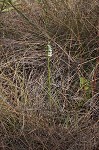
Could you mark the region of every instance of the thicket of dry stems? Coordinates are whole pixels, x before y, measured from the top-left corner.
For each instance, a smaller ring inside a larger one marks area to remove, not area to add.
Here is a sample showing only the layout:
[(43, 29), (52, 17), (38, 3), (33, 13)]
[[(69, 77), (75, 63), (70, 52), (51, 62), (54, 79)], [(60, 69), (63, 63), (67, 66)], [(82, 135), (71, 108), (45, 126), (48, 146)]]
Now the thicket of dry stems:
[[(7, 12), (0, 12), (0, 149), (3, 150), (73, 150), (98, 150), (99, 144), (99, 92), (98, 87), (95, 95), (92, 95), (93, 90), (92, 83), (91, 85), (97, 58), (99, 60), (98, 37), (98, 1), (88, 0), (86, 2), (82, 0), (77, 2), (72, 6), (72, 1), (45, 0), (40, 3), (34, 2), (27, 3), (27, 1), (22, 1), (16, 8), (21, 11), (19, 13), (15, 10)], [(51, 81), (51, 94), (52, 106), (50, 109), (50, 103), (48, 97), (48, 71), (47, 52), (46, 50), (49, 41), (53, 51), (53, 55), (50, 59)], [(81, 86), (81, 78), (86, 79), (88, 86), (86, 90), (86, 85)], [(98, 73), (96, 78), (97, 84), (99, 82)], [(22, 16), (23, 13), (26, 17)]]

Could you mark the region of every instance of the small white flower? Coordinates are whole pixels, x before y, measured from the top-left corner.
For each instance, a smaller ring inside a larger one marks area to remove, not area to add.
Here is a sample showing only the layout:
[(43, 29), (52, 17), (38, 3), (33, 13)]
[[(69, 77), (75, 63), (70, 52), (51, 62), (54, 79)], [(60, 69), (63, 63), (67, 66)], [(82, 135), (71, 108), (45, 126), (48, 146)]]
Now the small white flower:
[(51, 57), (52, 55), (52, 48), (50, 44), (47, 45), (48, 49), (48, 57)]

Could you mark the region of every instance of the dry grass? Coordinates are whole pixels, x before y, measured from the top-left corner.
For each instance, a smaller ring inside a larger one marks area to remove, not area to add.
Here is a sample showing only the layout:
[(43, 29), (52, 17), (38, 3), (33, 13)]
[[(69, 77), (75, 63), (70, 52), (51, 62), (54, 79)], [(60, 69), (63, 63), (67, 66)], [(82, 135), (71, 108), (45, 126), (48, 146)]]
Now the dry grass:
[[(15, 10), (11, 10), (7, 12), (0, 13), (0, 149), (3, 150), (66, 150), (98, 150), (99, 142), (99, 128), (98, 130), (99, 118), (98, 106), (99, 90), (93, 97), (92, 95), (91, 82), (95, 66), (96, 58), (99, 57), (98, 50), (98, 7), (98, 1), (77, 1), (72, 7), (72, 1), (66, 1), (46, 0), (40, 3), (34, 2), (27, 3), (27, 1), (23, 1), (17, 6), (18, 12)], [(48, 70), (47, 47), (49, 41), (53, 51), (53, 55), (50, 58), (50, 69), (51, 73), (50, 77), (51, 81), (50, 85), (51, 89), (50, 93), (52, 104), (50, 108), (50, 102), (48, 96)], [(86, 80), (87, 88), (81, 81), (81, 77)], [(94, 98), (98, 102), (94, 104)]]

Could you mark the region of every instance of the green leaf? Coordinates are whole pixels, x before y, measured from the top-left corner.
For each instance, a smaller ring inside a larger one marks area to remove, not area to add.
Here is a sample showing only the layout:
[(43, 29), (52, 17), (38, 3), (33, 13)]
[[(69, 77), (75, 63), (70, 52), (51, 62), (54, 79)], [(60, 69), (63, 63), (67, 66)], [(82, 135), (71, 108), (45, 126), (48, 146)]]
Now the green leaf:
[(80, 87), (85, 93), (87, 99), (90, 98), (91, 94), (91, 88), (90, 81), (84, 77), (80, 77)]
[(80, 87), (85, 89), (86, 90), (90, 89), (89, 88), (89, 80), (88, 80), (84, 77), (80, 77)]

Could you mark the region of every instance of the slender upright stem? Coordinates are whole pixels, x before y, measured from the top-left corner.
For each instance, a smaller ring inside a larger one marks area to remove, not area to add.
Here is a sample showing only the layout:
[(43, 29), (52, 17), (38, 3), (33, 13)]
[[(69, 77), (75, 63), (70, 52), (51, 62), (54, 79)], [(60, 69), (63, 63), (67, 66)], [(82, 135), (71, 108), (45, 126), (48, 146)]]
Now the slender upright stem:
[(52, 103), (51, 92), (51, 75), (50, 62), (50, 57), (52, 56), (52, 52), (51, 45), (49, 43), (47, 46), (47, 60), (48, 74), (48, 97), (50, 104), (50, 109), (52, 107)]
[(50, 57), (48, 55), (48, 94), (50, 105), (50, 109), (52, 104), (51, 97), (51, 76), (50, 63)]

